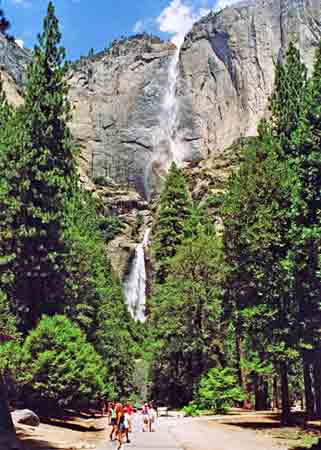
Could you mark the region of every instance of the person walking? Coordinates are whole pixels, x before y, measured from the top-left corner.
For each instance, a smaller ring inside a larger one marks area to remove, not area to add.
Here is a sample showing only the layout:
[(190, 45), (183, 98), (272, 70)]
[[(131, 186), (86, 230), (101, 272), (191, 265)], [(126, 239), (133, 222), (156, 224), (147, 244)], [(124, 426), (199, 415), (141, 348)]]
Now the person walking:
[(123, 446), (123, 441), (126, 434), (125, 421), (125, 415), (123, 406), (119, 403), (117, 406), (117, 439), (119, 444), (117, 450), (121, 450)]
[(111, 402), (109, 406), (108, 416), (110, 417), (110, 424), (112, 428), (110, 434), (110, 440), (113, 441), (117, 434), (117, 413), (116, 406), (114, 402)]
[(124, 408), (124, 426), (125, 430), (124, 432), (126, 439), (126, 443), (130, 443), (129, 437), (130, 425), (131, 418), (130, 415), (130, 410), (126, 405)]
[(148, 405), (149, 404), (145, 403), (142, 409), (142, 413), (143, 423), (142, 430), (143, 432), (148, 431), (149, 427), (149, 410)]
[(149, 430), (150, 432), (155, 431), (155, 428), (152, 426), (154, 426), (156, 421), (157, 413), (154, 407), (153, 408), (153, 404), (150, 404), (148, 410), (148, 414), (149, 422), (148, 420)]

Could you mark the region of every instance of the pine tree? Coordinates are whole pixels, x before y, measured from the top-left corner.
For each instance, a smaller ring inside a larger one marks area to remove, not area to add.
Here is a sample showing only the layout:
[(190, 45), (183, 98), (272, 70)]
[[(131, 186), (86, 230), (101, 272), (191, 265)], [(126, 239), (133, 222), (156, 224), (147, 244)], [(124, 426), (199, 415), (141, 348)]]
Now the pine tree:
[(286, 153), (290, 152), (290, 148), (291, 135), (298, 127), (304, 105), (305, 96), (307, 84), (307, 67), (302, 63), (301, 58), (300, 51), (290, 42), (284, 63), (278, 62), (276, 69), (274, 91), (270, 99), (271, 123), (272, 133), (279, 138), (282, 142), (283, 151)]
[(210, 368), (218, 364), (224, 364), (225, 360), (223, 353), (224, 334), (220, 324), (222, 292), (221, 287), (224, 274), (224, 260), (221, 239), (216, 235), (213, 225), (211, 229), (200, 224), (191, 237), (184, 239), (178, 248), (175, 256), (170, 260), (168, 276), (165, 283), (157, 286), (151, 301), (151, 315), (150, 320), (153, 344), (155, 351), (152, 369), (153, 380), (152, 393), (153, 398), (168, 402), (172, 406), (181, 406), (192, 400), (195, 394), (199, 379)]
[(1, 132), (0, 169), (1, 176), (0, 199), (0, 250), (2, 269), (2, 280), (6, 292), (12, 303), (12, 307), (17, 316), (19, 329), (24, 333), (35, 327), (42, 313), (52, 314), (63, 311), (64, 292), (66, 273), (64, 265), (63, 216), (64, 202), (71, 194), (75, 179), (74, 157), (70, 132), (67, 125), (70, 115), (70, 105), (67, 98), (66, 69), (64, 62), (64, 49), (59, 46), (61, 38), (52, 3), (49, 3), (47, 16), (44, 21), (44, 30), (34, 50), (34, 60), (29, 67), (25, 92), (25, 104), (15, 113)]
[(173, 162), (167, 177), (165, 186), (160, 198), (155, 239), (155, 256), (157, 263), (157, 278), (158, 282), (163, 283), (168, 275), (168, 265), (170, 260), (176, 253), (177, 246), (181, 243), (184, 236), (184, 224), (186, 219), (190, 213), (191, 201), (184, 176), (181, 170)]
[[(301, 344), (303, 360), (307, 409), (310, 415), (316, 414), (321, 417), (321, 365), (320, 361), (321, 351), (321, 336), (320, 332), (321, 316), (320, 300), (321, 282), (320, 272), (321, 268), (320, 256), (321, 248), (321, 225), (320, 221), (321, 203), (321, 156), (320, 152), (321, 144), (321, 45), (320, 43), (316, 56), (313, 74), (306, 92), (305, 107), (302, 111), (299, 127), (292, 137), (292, 145), (296, 156), (292, 163), (296, 168), (300, 182), (300, 190), (293, 203), (292, 214), (293, 223), (292, 232), (293, 247), (290, 258), (295, 268), (295, 291), (300, 313), (299, 319), (301, 327)], [(314, 390), (312, 384), (312, 370), (314, 381)]]
[(1, 33), (5, 35), (10, 27), (10, 23), (6, 18), (3, 10), (1, 8), (0, 11), (0, 33)]

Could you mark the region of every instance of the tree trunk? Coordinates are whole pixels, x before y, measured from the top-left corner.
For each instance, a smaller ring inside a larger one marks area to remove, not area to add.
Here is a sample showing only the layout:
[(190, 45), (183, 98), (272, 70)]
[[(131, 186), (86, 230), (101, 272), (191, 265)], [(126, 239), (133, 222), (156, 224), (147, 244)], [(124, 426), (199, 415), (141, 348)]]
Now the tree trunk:
[(14, 427), (11, 415), (9, 408), (7, 393), (7, 391), (4, 379), (2, 375), (0, 373), (0, 431), (13, 432), (14, 432)]
[[(236, 359), (236, 367), (237, 373), (238, 383), (241, 389), (245, 390), (244, 387), (244, 379), (242, 367), (241, 363), (242, 359), (242, 346), (241, 342), (242, 330), (242, 324), (240, 319), (238, 316), (238, 312), (237, 315), (235, 322), (235, 337)], [(245, 401), (244, 401), (240, 403), (241, 408), (245, 406)]]
[(278, 380), (277, 376), (274, 376), (273, 379), (273, 409), (280, 409), (279, 400)]
[(262, 376), (256, 374), (254, 377), (255, 402), (255, 410), (258, 411), (263, 411), (267, 409), (267, 393), (266, 384)]
[(303, 363), (304, 379), (305, 401), (306, 412), (308, 417), (312, 417), (314, 414), (314, 397), (312, 389), (312, 382), (311, 377), (310, 366), (307, 355), (303, 353)]
[(244, 387), (244, 382), (242, 369), (241, 364), (241, 326), (240, 321), (237, 317), (236, 322), (235, 336), (236, 354), (236, 358), (237, 374), (239, 386), (242, 388)]
[(290, 422), (290, 405), (289, 398), (288, 377), (288, 369), (287, 364), (284, 360), (280, 364), (281, 391), (282, 407), (281, 421), (282, 425), (288, 425)]
[(314, 389), (315, 397), (315, 413), (318, 418), (320, 418), (321, 416), (321, 362), (319, 359), (319, 354), (315, 359), (313, 366)]

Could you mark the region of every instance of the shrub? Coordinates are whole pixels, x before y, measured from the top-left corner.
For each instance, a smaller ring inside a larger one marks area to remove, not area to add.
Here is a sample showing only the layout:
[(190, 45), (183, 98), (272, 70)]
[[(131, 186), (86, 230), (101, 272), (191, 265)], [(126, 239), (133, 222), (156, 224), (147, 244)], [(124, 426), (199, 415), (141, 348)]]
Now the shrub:
[(113, 396), (113, 388), (105, 384), (107, 377), (107, 371), (101, 358), (87, 341), (82, 331), (64, 316), (58, 316), (51, 317), (43, 317), (36, 329), (31, 332), (21, 349), (20, 368), (17, 374), (17, 381), (21, 388), (24, 399), (28, 399), (28, 403), (41, 409), (54, 410), (65, 408), (79, 408), (86, 407), (96, 401), (102, 396)]
[(188, 416), (195, 417), (200, 415), (200, 410), (201, 412), (200, 406), (196, 403), (194, 402), (190, 402), (190, 403), (182, 408), (182, 412), (186, 414)]
[(105, 217), (100, 217), (98, 226), (105, 243), (109, 243), (111, 241), (118, 235), (122, 232), (125, 227), (123, 222), (116, 216), (107, 216)]
[(201, 378), (199, 385), (199, 397), (202, 407), (209, 409), (216, 413), (225, 413), (234, 403), (245, 399), (245, 395), (241, 388), (238, 387), (236, 378), (232, 370), (228, 368), (213, 368), (208, 371), (208, 373)]

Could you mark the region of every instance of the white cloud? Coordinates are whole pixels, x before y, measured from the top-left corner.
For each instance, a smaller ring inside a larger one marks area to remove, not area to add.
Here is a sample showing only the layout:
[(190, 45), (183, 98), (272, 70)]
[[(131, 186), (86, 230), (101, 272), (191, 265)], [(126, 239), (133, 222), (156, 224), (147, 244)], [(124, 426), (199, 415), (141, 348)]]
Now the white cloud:
[(32, 5), (31, 1), (27, 0), (12, 0), (13, 3), (17, 5), (19, 5), (23, 7), (30, 7)]
[(24, 48), (24, 41), (21, 39), (16, 39), (15, 42), (19, 47)]
[(163, 10), (157, 19), (157, 23), (160, 31), (173, 35), (172, 41), (178, 46), (182, 44), (184, 37), (190, 30), (195, 22), (203, 16), (208, 14), (210, 10), (207, 6), (207, 1), (202, 0), (201, 2), (192, 3), (187, 0), (171, 0), (170, 4)]
[(143, 32), (145, 27), (144, 22), (143, 20), (140, 20), (136, 22), (133, 28), (133, 32), (135, 33), (139, 33)]
[(224, 9), (224, 8), (232, 5), (238, 2), (240, 0), (218, 0), (215, 5), (215, 10), (219, 10)]

